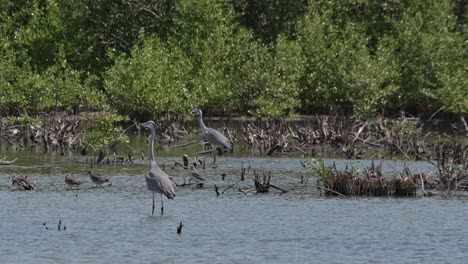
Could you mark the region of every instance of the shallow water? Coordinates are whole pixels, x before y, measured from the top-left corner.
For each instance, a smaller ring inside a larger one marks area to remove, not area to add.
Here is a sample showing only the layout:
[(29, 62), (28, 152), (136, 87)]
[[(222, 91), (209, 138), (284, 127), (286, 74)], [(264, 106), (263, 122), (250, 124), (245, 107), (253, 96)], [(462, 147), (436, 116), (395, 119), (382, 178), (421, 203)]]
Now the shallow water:
[[(213, 168), (212, 159), (207, 157), (207, 167), (202, 171), (208, 175), (209, 180), (201, 190), (192, 186), (176, 187), (176, 200), (164, 199), (165, 215), (159, 216), (160, 197), (156, 197), (156, 216), (151, 216), (152, 195), (146, 188), (144, 176), (148, 169), (147, 161), (137, 160), (133, 165), (99, 165), (93, 169), (98, 174), (110, 176), (113, 185), (96, 188), (84, 174), (89, 166), (79, 154), (63, 156), (31, 151), (9, 152), (0, 154), (20, 158), (15, 165), (0, 167), (0, 199), (2, 206), (0, 217), (0, 259), (3, 263), (263, 263), (468, 263), (467, 200), (463, 199), (442, 199), (438, 197), (412, 198), (342, 198), (322, 197), (312, 185), (316, 180), (310, 179), (308, 188), (300, 183), (300, 177), (307, 174), (300, 166), (300, 158), (269, 158), (224, 156), (217, 159), (217, 167)], [(253, 170), (272, 173), (272, 183), (290, 191), (284, 194), (274, 190), (268, 194), (243, 193), (238, 191), (254, 188), (251, 178)], [(158, 158), (158, 164), (165, 164), (166, 170), (180, 184), (189, 178), (190, 172), (179, 167), (172, 169), (175, 160), (182, 160), (162, 152), (166, 156)], [(37, 191), (23, 191), (12, 188), (8, 177), (15, 174), (25, 174), (38, 182)], [(84, 183), (76, 195), (65, 186), (64, 177), (67, 173), (79, 174)], [(384, 172), (392, 174), (401, 171), (403, 162), (384, 161)], [(370, 161), (337, 160), (337, 168), (357, 164), (361, 167), (369, 166)], [(424, 162), (407, 164), (415, 171), (431, 172), (435, 169)], [(241, 163), (252, 168), (244, 181), (239, 183)], [(177, 235), (176, 229), (181, 221), (184, 225), (181, 235)], [(220, 186), (221, 196), (216, 196), (214, 185)], [(226, 180), (221, 180), (221, 172), (227, 172)], [(56, 230), (60, 219), (62, 231)], [(227, 189), (234, 182), (236, 187)]]

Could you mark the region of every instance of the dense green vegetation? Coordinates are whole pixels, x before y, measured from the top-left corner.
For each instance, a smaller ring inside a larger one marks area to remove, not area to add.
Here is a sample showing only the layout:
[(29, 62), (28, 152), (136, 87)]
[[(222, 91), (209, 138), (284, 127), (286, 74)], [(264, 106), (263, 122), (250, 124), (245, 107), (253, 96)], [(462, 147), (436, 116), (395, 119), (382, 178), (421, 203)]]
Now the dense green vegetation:
[(441, 108), (448, 113), (468, 113), (468, 93), (467, 2), (462, 0), (430, 0), (426, 1), (384, 0), (297, 1), (281, 0), (249, 1), (187, 0), (66, 0), (0, 0), (0, 112), (7, 116), (59, 109), (75, 111), (83, 106), (89, 109), (112, 109), (123, 115), (153, 117), (169, 111), (184, 112), (193, 104), (210, 109), (227, 109), (260, 116), (340, 112), (363, 118), (380, 113), (394, 113), (401, 109), (417, 113), (432, 113)]

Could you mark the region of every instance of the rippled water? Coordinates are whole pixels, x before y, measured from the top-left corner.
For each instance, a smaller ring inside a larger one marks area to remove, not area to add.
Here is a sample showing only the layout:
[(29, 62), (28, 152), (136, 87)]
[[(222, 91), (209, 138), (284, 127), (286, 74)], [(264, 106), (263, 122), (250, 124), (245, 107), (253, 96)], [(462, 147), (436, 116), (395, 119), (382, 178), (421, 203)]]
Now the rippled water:
[[(89, 165), (83, 164), (83, 157), (75, 155), (63, 156), (26, 151), (19, 153), (6, 153), (10, 156), (21, 156), (16, 165), (0, 167), (0, 198), (2, 209), (0, 216), (0, 263), (265, 263), (468, 263), (467, 201), (461, 198), (447, 199), (436, 197), (414, 198), (333, 198), (320, 196), (316, 189), (300, 184), (300, 176), (306, 174), (300, 166), (298, 158), (270, 158), (218, 157), (217, 168), (213, 169), (211, 158), (207, 160), (207, 168), (203, 171), (210, 177), (204, 188), (198, 189), (193, 186), (176, 187), (176, 200), (164, 199), (165, 215), (151, 216), (152, 197), (145, 184), (144, 175), (148, 169), (147, 161), (138, 160), (136, 164), (125, 166), (100, 165), (94, 169), (98, 174), (111, 176), (112, 185), (97, 189), (84, 174)], [(243, 193), (238, 191), (254, 188), (250, 173), (246, 180), (227, 190), (230, 185), (238, 181), (242, 162), (252, 170), (272, 172), (272, 183), (290, 191), (284, 194), (274, 190), (268, 194)], [(14, 174), (26, 174), (38, 182), (37, 191), (23, 191), (12, 188), (8, 177)], [(157, 159), (180, 184), (190, 176), (189, 170), (178, 168), (172, 169), (173, 160), (181, 158), (169, 156)], [(79, 174), (85, 183), (76, 195), (65, 187), (64, 177), (67, 173)], [(391, 174), (401, 170), (402, 162), (385, 161), (384, 171)], [(412, 170), (433, 171), (426, 163), (409, 163)], [(349, 160), (337, 160), (338, 168), (357, 163)], [(213, 185), (220, 186), (220, 191), (226, 191), (217, 198)], [(177, 235), (176, 229), (181, 221), (184, 225), (181, 235)], [(226, 181), (221, 180), (220, 172), (227, 172)], [(59, 219), (66, 230), (57, 230)], [(369, 161), (359, 161), (361, 167), (369, 165)], [(157, 196), (157, 208), (161, 205)]]

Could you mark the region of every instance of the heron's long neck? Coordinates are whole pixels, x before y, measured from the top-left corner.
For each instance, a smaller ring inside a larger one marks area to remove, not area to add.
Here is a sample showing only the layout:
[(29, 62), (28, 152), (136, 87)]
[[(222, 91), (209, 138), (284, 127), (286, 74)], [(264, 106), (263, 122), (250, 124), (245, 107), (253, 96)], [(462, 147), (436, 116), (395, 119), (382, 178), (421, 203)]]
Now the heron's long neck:
[(205, 125), (203, 122), (202, 117), (202, 113), (203, 112), (199, 111), (198, 121), (200, 128), (204, 131), (205, 131), (207, 127)]
[(155, 136), (155, 130), (153, 129), (151, 129), (150, 132), (151, 133), (149, 145), (149, 154), (150, 164), (151, 168), (153, 166), (153, 162), (155, 162), (154, 155), (154, 149), (153, 151)]

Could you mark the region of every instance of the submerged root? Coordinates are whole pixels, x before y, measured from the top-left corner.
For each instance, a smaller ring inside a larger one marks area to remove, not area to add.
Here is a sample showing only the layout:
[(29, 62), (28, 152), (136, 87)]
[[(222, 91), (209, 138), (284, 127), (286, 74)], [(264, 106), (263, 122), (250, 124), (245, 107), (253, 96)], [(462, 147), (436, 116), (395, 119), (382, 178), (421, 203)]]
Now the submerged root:
[(271, 175), (269, 171), (268, 175), (263, 174), (263, 177), (260, 177), (255, 171), (254, 173), (254, 177), (253, 179), (257, 193), (266, 193), (269, 191), (270, 185)]

